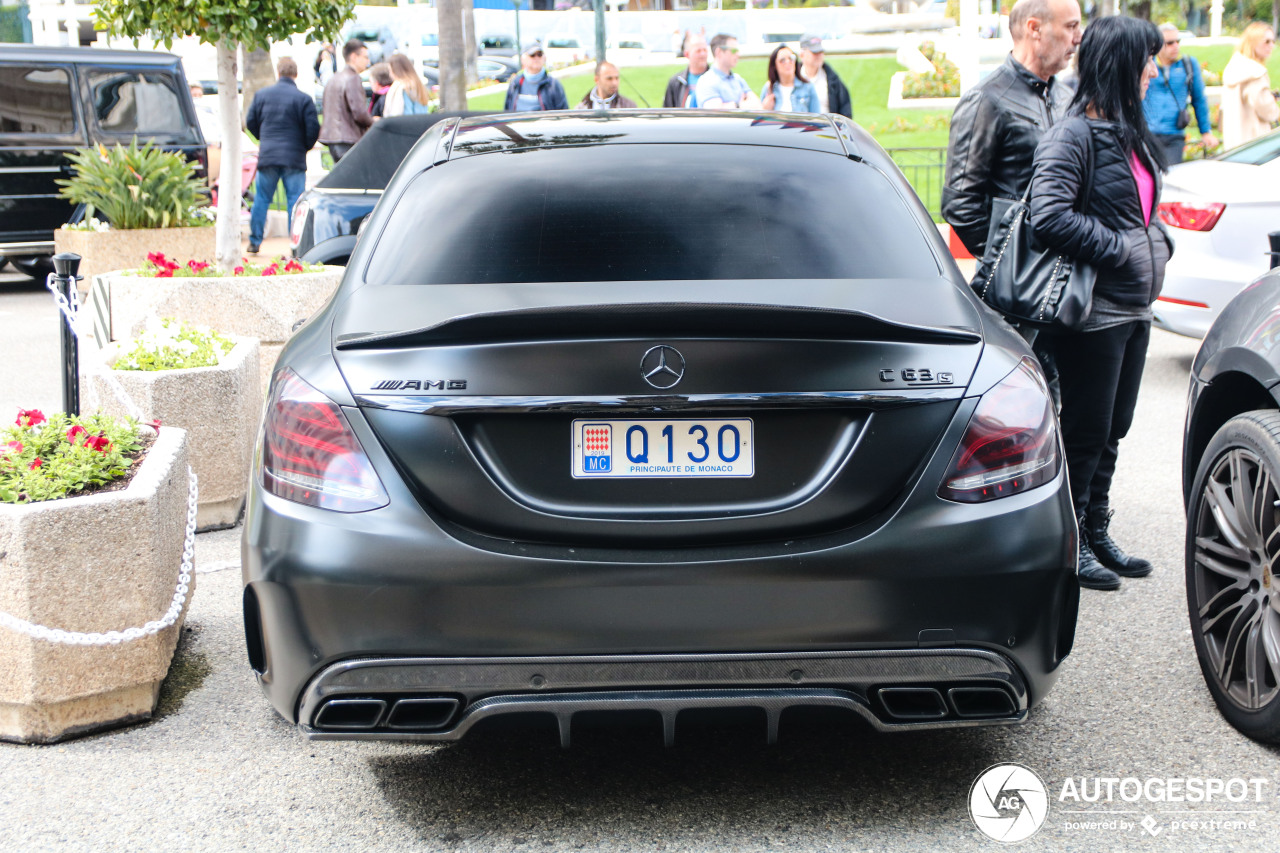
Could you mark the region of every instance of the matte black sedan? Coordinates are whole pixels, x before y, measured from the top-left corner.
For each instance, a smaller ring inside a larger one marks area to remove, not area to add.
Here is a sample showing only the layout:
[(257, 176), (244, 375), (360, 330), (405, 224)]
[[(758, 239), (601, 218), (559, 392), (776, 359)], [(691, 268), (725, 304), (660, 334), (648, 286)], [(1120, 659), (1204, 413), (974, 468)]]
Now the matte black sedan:
[(1280, 743), (1280, 581), (1276, 576), (1280, 554), (1280, 270), (1274, 269), (1237, 294), (1211, 326), (1193, 364), (1184, 447), (1184, 488), (1187, 496), (1186, 579), (1190, 621), (1196, 652), (1208, 687), (1223, 716), (1242, 733), (1259, 740)]
[(1049, 689), (1073, 641), (1078, 603), (1076, 532), (1053, 408), (1034, 358), (1018, 336), (974, 298), (908, 183), (869, 135), (839, 117), (631, 111), (455, 118), (436, 124), (410, 152), (365, 225), (336, 296), (284, 349), (271, 384), (244, 537), (244, 611), (250, 663), (276, 711), (314, 737), (451, 740), (502, 714), (556, 722), (567, 743), (575, 713), (629, 711), (649, 716), (670, 742), (685, 715), (726, 708), (757, 716), (771, 740), (798, 709), (841, 709), (883, 730), (1020, 722)]

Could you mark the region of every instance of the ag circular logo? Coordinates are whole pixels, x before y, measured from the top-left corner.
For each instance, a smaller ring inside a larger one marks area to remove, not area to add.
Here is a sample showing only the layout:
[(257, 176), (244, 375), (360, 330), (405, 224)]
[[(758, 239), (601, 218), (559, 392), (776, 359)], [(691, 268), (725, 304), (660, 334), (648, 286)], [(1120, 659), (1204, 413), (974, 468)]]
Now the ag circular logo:
[(975, 781), (970, 791), (968, 804), (971, 817), (977, 829), (990, 838), (1003, 843), (1016, 843), (1031, 837), (1041, 828), (1048, 816), (1049, 802), (1046, 786), (1035, 772), (1020, 764), (998, 764), (984, 771)]

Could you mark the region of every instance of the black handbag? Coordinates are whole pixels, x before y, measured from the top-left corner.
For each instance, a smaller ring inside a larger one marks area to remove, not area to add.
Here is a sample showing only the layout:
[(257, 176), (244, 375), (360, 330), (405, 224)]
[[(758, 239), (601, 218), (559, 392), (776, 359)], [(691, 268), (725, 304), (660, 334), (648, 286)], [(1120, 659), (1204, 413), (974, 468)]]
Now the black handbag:
[[(1079, 331), (1091, 311), (1096, 269), (1087, 262), (1041, 246), (1035, 238), (1028, 219), (1030, 183), (1022, 198), (1007, 207), (994, 234), (973, 285), (984, 302), (1016, 325), (1053, 331)], [(1077, 196), (1076, 209), (1082, 211), (1092, 190), (1093, 178), (1093, 152), (1090, 144), (1086, 164), (1086, 174), (1082, 192)]]

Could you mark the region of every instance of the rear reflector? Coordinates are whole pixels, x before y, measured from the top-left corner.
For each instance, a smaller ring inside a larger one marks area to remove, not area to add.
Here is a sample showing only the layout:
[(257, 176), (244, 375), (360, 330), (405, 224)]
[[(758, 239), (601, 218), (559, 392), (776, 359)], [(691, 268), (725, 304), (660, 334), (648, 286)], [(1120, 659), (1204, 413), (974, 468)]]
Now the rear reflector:
[(941, 498), (968, 503), (985, 502), (1022, 492), (1051, 481), (1058, 473), (1060, 460), (1057, 424), (1049, 394), (1037, 365), (1025, 357), (1016, 369), (983, 396), (973, 414), (939, 491)]
[(1225, 209), (1225, 203), (1203, 203), (1197, 204), (1182, 202), (1166, 202), (1158, 205), (1158, 216), (1167, 225), (1186, 230), (1205, 232), (1209, 231), (1215, 226)]
[(262, 485), (271, 494), (306, 505), (343, 512), (361, 512), (385, 506), (389, 498), (340, 407), (286, 368), (274, 380), (264, 419), (262, 458)]
[(1196, 301), (1179, 299), (1162, 295), (1157, 297), (1157, 301), (1161, 301), (1167, 303), (1197, 308), (1208, 309), (1209, 305), (1205, 303)]

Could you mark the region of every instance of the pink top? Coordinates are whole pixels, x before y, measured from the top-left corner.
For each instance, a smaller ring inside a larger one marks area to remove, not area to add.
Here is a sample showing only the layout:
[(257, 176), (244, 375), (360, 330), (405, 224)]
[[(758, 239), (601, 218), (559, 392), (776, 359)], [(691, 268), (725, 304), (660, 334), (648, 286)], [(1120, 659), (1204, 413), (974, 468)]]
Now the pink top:
[(1155, 192), (1155, 182), (1153, 177), (1135, 152), (1131, 154), (1131, 169), (1137, 184), (1145, 224), (1150, 226), (1150, 218)]

